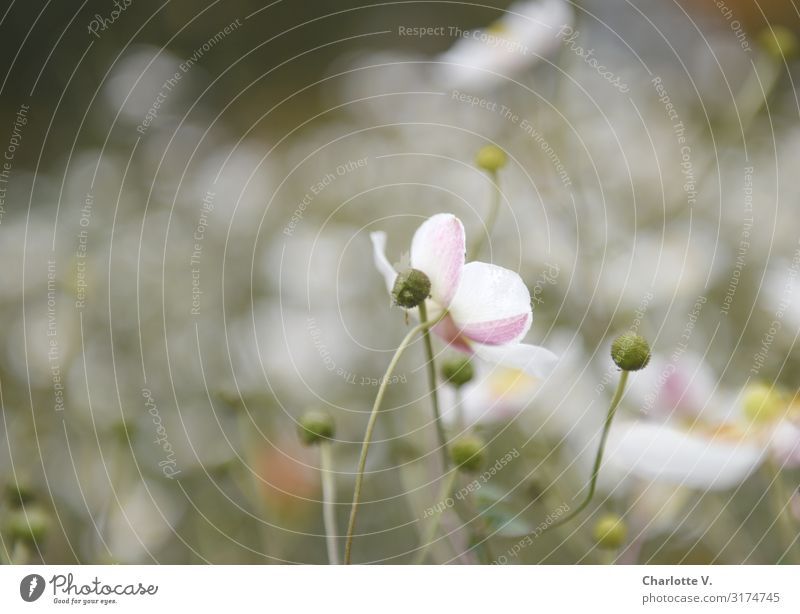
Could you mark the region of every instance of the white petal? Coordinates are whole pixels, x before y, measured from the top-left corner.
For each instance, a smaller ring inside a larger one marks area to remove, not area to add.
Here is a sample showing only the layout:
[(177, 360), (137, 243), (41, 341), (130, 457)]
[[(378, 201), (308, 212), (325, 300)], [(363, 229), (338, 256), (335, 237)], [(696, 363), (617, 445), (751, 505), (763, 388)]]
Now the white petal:
[[(474, 378), (456, 394), (449, 385), (441, 390), (440, 398), (443, 409), (442, 417), (445, 422), (458, 426), (457, 415), (463, 414), (466, 429), (478, 424), (488, 424), (508, 421), (512, 420), (528, 407), (540, 387), (541, 381), (515, 369), (511, 369), (473, 358)], [(454, 407), (458, 401), (461, 408)]]
[(714, 439), (683, 431), (664, 423), (632, 422), (621, 422), (612, 426), (607, 446), (606, 462), (641, 478), (700, 489), (729, 489), (744, 481), (762, 461), (765, 450), (746, 441)]
[(792, 468), (800, 466), (800, 427), (797, 425), (787, 420), (781, 420), (774, 428), (770, 441), (774, 457), (781, 467)]
[(431, 280), (431, 296), (436, 302), (445, 307), (449, 306), (458, 286), (465, 260), (465, 233), (461, 221), (452, 214), (436, 214), (428, 219), (418, 228), (413, 237), (411, 249), (411, 266), (425, 273)]
[[(470, 328), (476, 332), (475, 341), (492, 345), (515, 342), (521, 340), (529, 330), (532, 320), (531, 300), (529, 290), (516, 272), (491, 264), (480, 262), (470, 262), (464, 266), (461, 276), (461, 281), (450, 305), (450, 312), (457, 326), (463, 329), (468, 337)], [(497, 339), (491, 339), (490, 331), (496, 323)]]
[(702, 416), (704, 421), (722, 422), (726, 419), (719, 407), (720, 394), (717, 388), (717, 380), (714, 373), (701, 356), (691, 352), (686, 352), (676, 361), (667, 356), (654, 355), (647, 368), (633, 374), (626, 394), (646, 415), (663, 418), (683, 416), (690, 420)]
[(544, 379), (548, 377), (558, 363), (558, 357), (548, 350), (542, 347), (520, 343), (513, 343), (505, 345), (495, 346), (473, 343), (471, 346), (476, 355), (485, 360), (509, 368), (518, 369), (536, 378)]
[(504, 81), (503, 77), (516, 77), (521, 70), (535, 63), (558, 46), (562, 26), (567, 26), (574, 20), (570, 5), (562, 0), (529, 0), (513, 4), (492, 29), (471, 31), (468, 36), (459, 38), (448, 51), (440, 56), (442, 78), (449, 86), (466, 87), (485, 87)]
[(382, 274), (385, 280), (387, 291), (391, 294), (396, 278), (398, 274), (392, 266), (386, 257), (385, 252), (387, 236), (385, 232), (380, 231), (369, 234), (373, 245), (374, 263), (379, 272)]

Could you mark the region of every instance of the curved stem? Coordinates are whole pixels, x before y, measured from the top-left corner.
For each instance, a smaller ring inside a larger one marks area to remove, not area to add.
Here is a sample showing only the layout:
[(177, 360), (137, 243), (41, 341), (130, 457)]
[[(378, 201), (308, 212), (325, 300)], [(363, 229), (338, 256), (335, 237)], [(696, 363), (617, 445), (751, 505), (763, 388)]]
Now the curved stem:
[(330, 565), (339, 565), (339, 559), (336, 542), (338, 533), (336, 523), (334, 505), (336, 496), (333, 472), (332, 453), (330, 441), (320, 441), (320, 464), (322, 488), (323, 521), (325, 530), (328, 559)]
[[(422, 540), (421, 547), (413, 561), (415, 565), (423, 564), (427, 554), (429, 546), (434, 539), (440, 523), (441, 517), (447, 512), (446, 507), (434, 515), (432, 519), (428, 524), (427, 530), (423, 536)], [(447, 475), (442, 483), (442, 486), (436, 500), (436, 506), (447, 500), (453, 489), (454, 482), (458, 472), (457, 470), (452, 470)]]
[[(449, 459), (446, 436), (441, 418), (441, 414), (438, 401), (437, 382), (437, 377), (432, 344), (429, 328), (423, 331), (423, 337), (426, 355), (429, 390), (433, 409), (435, 425), (442, 457), (443, 469), (447, 470), (449, 463)], [(420, 319), (423, 324), (427, 322), (427, 310), (424, 302), (418, 306)]]
[(388, 383), (401, 355), (416, 335), (426, 330), (437, 323), (445, 316), (444, 310), (441, 315), (432, 321), (421, 323), (409, 331), (398, 347), (381, 381), (367, 425), (359, 462), (354, 491), (354, 495), (350, 515), (345, 545), (344, 564), (350, 564), (353, 537), (358, 509), (360, 502), (361, 491), (368, 452), (379, 409), (386, 391)]
[(469, 261), (474, 260), (479, 257), (484, 245), (486, 237), (490, 237), (498, 215), (501, 201), (501, 191), (499, 185), (499, 177), (497, 171), (489, 171), (488, 174), (493, 186), (493, 194), (488, 215), (485, 224), (486, 232), (479, 234), (469, 253)]
[(613, 397), (606, 416), (599, 446), (594, 463), (588, 492), (586, 498), (571, 512), (561, 520), (550, 525), (551, 529), (565, 524), (582, 512), (590, 503), (595, 493), (597, 481), (603, 457), (609, 431), (617, 408), (622, 398), (628, 377), (628, 371), (622, 371), (615, 393)]

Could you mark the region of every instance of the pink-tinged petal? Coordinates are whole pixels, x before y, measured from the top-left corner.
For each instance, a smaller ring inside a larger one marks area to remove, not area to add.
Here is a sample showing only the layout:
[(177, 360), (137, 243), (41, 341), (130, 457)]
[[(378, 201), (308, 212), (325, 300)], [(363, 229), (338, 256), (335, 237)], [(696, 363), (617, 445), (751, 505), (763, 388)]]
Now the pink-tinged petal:
[(721, 401), (716, 376), (701, 356), (687, 351), (676, 363), (668, 357), (654, 355), (647, 369), (637, 372), (633, 378), (626, 394), (648, 415), (662, 417), (681, 416), (690, 420), (701, 415), (705, 421), (726, 422), (728, 410)]
[(480, 262), (470, 262), (464, 266), (459, 286), (450, 306), (450, 311), (456, 324), (469, 337), (480, 343), (493, 344), (511, 343), (522, 339), (529, 330), (532, 320), (531, 300), (529, 290), (516, 272), (491, 264)]
[(431, 329), (436, 334), (452, 348), (471, 354), (472, 350), (470, 346), (464, 338), (461, 331), (457, 328), (449, 314)]
[(375, 266), (384, 277), (387, 289), (390, 294), (393, 288), (396, 278), (398, 274), (387, 259), (385, 253), (387, 236), (385, 232), (380, 231), (371, 233), (370, 236), (373, 246), (373, 253)]
[(465, 233), (461, 221), (452, 214), (437, 214), (425, 221), (415, 233), (412, 242), (410, 258), (412, 267), (422, 271), (431, 279), (431, 296), (436, 302), (445, 307), (449, 305), (458, 287), (465, 261)]
[(709, 437), (680, 430), (666, 423), (620, 422), (612, 426), (608, 439), (606, 462), (637, 477), (678, 486), (703, 489), (729, 489), (744, 481), (762, 462), (765, 450), (744, 440)]
[(527, 313), (496, 320), (464, 325), (461, 330), (463, 335), (473, 341), (489, 345), (500, 345), (517, 341), (524, 336), (530, 327), (532, 314)]
[(489, 362), (510, 368), (520, 370), (527, 374), (537, 378), (544, 379), (548, 377), (558, 363), (558, 357), (550, 351), (542, 347), (519, 343), (515, 343), (503, 345), (487, 345), (476, 343), (471, 343), (472, 349), (477, 356)]

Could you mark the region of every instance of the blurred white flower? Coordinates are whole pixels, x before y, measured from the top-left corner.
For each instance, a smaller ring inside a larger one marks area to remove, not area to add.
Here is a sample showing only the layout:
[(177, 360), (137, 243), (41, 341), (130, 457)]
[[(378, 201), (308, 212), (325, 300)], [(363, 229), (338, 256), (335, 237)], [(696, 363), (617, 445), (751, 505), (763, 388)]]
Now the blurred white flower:
[(440, 397), (443, 408), (442, 418), (447, 422), (456, 424), (468, 428), (476, 424), (489, 424), (513, 419), (528, 407), (541, 383), (540, 379), (527, 374), (523, 370), (490, 364), (477, 360), (473, 360), (475, 372), (473, 379), (462, 387), (458, 396), (451, 386), (443, 387)]
[[(557, 363), (557, 357), (551, 352), (541, 347), (521, 343), (532, 323), (531, 295), (517, 273), (495, 265), (476, 261), (465, 264), (465, 233), (461, 221), (452, 214), (437, 214), (425, 221), (416, 232), (412, 241), (410, 260), (412, 267), (425, 273), (431, 281), (430, 297), (425, 303), (431, 319), (437, 318), (444, 311), (448, 312), (433, 330), (452, 347), (490, 362), (521, 370), (535, 377), (547, 377)], [(385, 278), (387, 290), (391, 293), (398, 274), (385, 256), (386, 233), (374, 231), (371, 235), (374, 249), (375, 265)]]
[(762, 383), (749, 384), (732, 402), (714, 389), (711, 379), (700, 369), (693, 373), (672, 366), (661, 371), (660, 384), (655, 396), (656, 418), (649, 420), (622, 420), (614, 424), (609, 436), (606, 463), (612, 468), (640, 478), (700, 489), (723, 489), (732, 488), (743, 481), (769, 457), (780, 467), (800, 466), (800, 408), (779, 389)]
[(157, 550), (165, 541), (176, 533), (176, 526), (183, 513), (183, 505), (173, 496), (171, 491), (153, 482), (141, 482), (132, 489), (120, 495), (119, 503), (111, 509), (107, 522), (106, 533), (106, 542), (113, 558), (124, 563), (142, 563), (157, 560)]
[(676, 361), (670, 361), (661, 355), (653, 355), (647, 368), (633, 374), (627, 396), (629, 401), (649, 417), (659, 419), (673, 418), (677, 419), (692, 420), (702, 415), (707, 420), (712, 413), (721, 422), (730, 412), (731, 401), (727, 399), (720, 405), (723, 395), (718, 393), (715, 375), (711, 368), (700, 355), (693, 352), (686, 352)]
[(136, 46), (126, 53), (124, 57), (116, 64), (113, 72), (106, 84), (103, 92), (111, 109), (122, 114), (126, 119), (135, 123), (141, 122), (154, 104), (166, 102), (172, 92), (163, 90), (165, 81), (179, 71), (181, 60), (162, 48), (147, 46)]
[(443, 81), (451, 87), (490, 87), (500, 82), (497, 77), (512, 77), (554, 49), (558, 43), (557, 35), (562, 26), (572, 23), (573, 15), (568, 4), (562, 0), (531, 0), (513, 4), (500, 19), (486, 29), (462, 32), (461, 38), (446, 52), (439, 57)]
[(798, 280), (798, 269), (800, 265), (800, 252), (795, 251), (794, 257), (790, 262), (782, 261), (770, 267), (765, 276), (762, 288), (764, 306), (767, 311), (784, 314), (787, 326), (797, 329), (800, 325), (800, 284)]

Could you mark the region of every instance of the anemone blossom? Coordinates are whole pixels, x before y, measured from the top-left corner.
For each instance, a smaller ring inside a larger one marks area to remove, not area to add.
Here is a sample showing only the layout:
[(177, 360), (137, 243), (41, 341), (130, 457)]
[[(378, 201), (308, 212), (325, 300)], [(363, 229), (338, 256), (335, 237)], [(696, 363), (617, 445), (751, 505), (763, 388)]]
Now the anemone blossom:
[(439, 57), (443, 80), (450, 85), (460, 87), (482, 87), (496, 84), (498, 77), (514, 77), (527, 67), (534, 64), (558, 46), (558, 35), (562, 28), (573, 22), (572, 8), (563, 0), (528, 0), (515, 3), (509, 7), (503, 16), (487, 28), (465, 32), (450, 49)]
[[(426, 301), (427, 314), (433, 320), (445, 312), (444, 318), (431, 329), (452, 348), (502, 366), (523, 371), (535, 377), (546, 378), (557, 363), (557, 357), (547, 349), (521, 342), (531, 327), (532, 313), (530, 293), (518, 274), (502, 267), (477, 261), (465, 263), (465, 233), (461, 221), (452, 214), (437, 214), (425, 221), (414, 234), (410, 252), (410, 266), (426, 274), (431, 282), (430, 296)], [(385, 279), (387, 290), (391, 292), (398, 274), (385, 256), (386, 236), (385, 232), (375, 232), (371, 234), (376, 266)]]
[(679, 486), (709, 490), (729, 489), (741, 483), (764, 462), (771, 462), (780, 467), (800, 467), (800, 407), (778, 389), (761, 383), (751, 384), (733, 398), (719, 392), (703, 365), (690, 369), (664, 361), (654, 361), (653, 372), (659, 374), (655, 390), (649, 397), (649, 418), (637, 420), (620, 420), (613, 426), (609, 436), (606, 462), (618, 471), (624, 471), (641, 478)]

